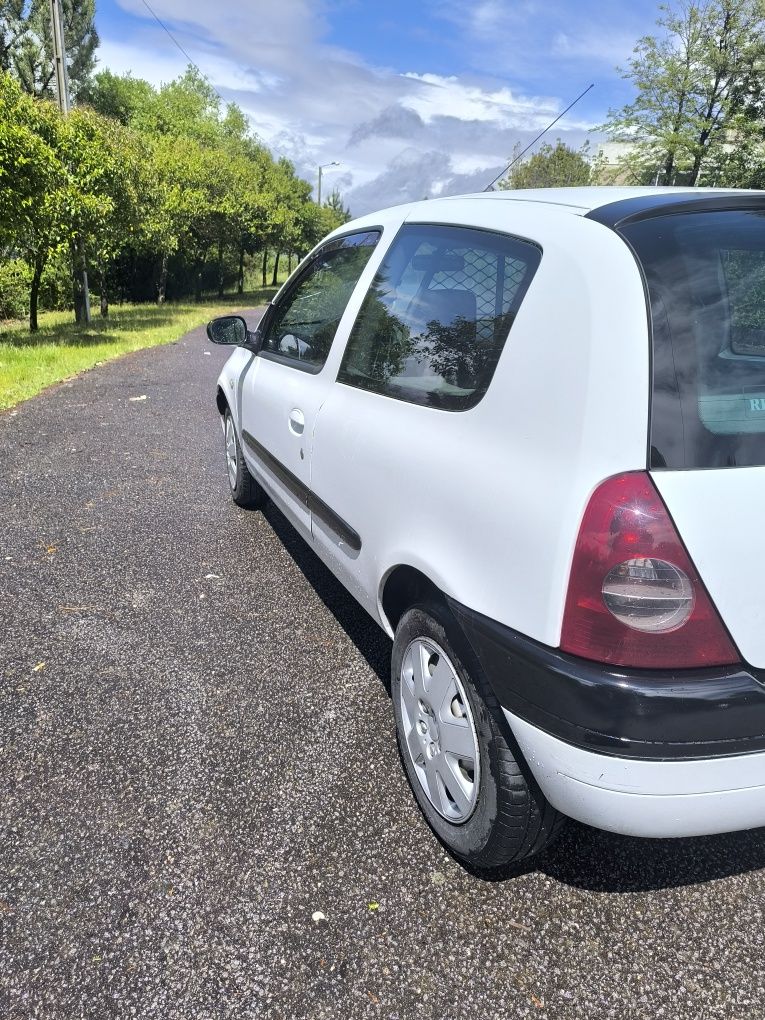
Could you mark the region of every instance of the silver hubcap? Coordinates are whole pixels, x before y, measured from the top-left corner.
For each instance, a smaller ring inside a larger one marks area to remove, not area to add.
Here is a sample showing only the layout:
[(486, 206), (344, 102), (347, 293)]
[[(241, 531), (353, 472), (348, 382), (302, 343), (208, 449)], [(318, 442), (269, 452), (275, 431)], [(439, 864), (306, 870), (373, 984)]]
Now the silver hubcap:
[(237, 472), (237, 448), (235, 432), (232, 418), (229, 415), (226, 420), (225, 433), (226, 461), (230, 486), (232, 490), (236, 488)]
[(444, 818), (456, 824), (467, 820), (475, 808), (480, 780), (480, 759), (474, 722), (466, 694), (455, 669), (445, 652), (431, 639), (417, 638), (409, 645), (404, 655), (401, 672), (400, 705), (406, 747), (419, 782), (430, 803)]

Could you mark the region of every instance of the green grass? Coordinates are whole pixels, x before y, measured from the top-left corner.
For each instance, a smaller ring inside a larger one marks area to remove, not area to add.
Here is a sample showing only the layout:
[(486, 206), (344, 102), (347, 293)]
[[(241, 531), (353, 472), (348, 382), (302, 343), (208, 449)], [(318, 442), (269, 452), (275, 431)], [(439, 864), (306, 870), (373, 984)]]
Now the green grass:
[(31, 335), (26, 324), (14, 323), (0, 324), (0, 409), (7, 408), (38, 393), (47, 387), (128, 352), (171, 342), (213, 317), (236, 309), (253, 307), (267, 302), (275, 292), (275, 288), (266, 288), (241, 295), (233, 295), (197, 303), (167, 304), (160, 307), (148, 304), (113, 306), (107, 319), (101, 318), (96, 309), (91, 326), (79, 326), (72, 323), (72, 312), (46, 312), (39, 316), (39, 332)]

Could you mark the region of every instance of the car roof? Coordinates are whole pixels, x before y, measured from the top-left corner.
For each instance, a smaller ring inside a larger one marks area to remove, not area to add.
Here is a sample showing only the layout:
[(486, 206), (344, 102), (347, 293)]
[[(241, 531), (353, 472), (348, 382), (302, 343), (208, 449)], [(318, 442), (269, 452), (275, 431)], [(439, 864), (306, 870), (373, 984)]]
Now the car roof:
[(333, 232), (330, 237), (347, 233), (349, 229), (378, 225), (388, 219), (392, 221), (421, 218), (423, 213), (431, 216), (434, 206), (439, 209), (439, 216), (452, 212), (466, 216), (476, 203), (522, 203), (527, 206), (534, 205), (552, 212), (592, 218), (612, 227), (625, 216), (639, 211), (642, 215), (680, 203), (706, 203), (711, 206), (724, 205), (733, 197), (739, 199), (744, 196), (747, 205), (755, 203), (759, 209), (765, 201), (765, 191), (734, 189), (687, 187), (640, 187), (597, 186), (507, 190), (441, 197), (392, 207), (358, 217)]
[(444, 202), (466, 200), (527, 202), (567, 207), (575, 214), (582, 215), (609, 204), (642, 198), (647, 206), (653, 197), (659, 203), (667, 200), (665, 196), (707, 197), (740, 194), (736, 189), (685, 187), (650, 187), (593, 186), (589, 187), (567, 187), (528, 189), (511, 189), (435, 199), (433, 201)]

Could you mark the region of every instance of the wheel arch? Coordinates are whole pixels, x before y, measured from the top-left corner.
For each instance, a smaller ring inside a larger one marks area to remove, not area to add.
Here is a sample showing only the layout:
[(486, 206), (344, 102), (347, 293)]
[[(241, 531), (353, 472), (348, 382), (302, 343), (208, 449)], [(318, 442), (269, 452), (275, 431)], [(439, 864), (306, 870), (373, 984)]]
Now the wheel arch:
[(380, 616), (387, 632), (392, 636), (401, 618), (408, 608), (423, 601), (435, 601), (446, 606), (447, 598), (441, 587), (421, 570), (409, 564), (400, 563), (388, 569), (380, 584), (378, 599)]
[(217, 408), (222, 417), (225, 413), (228, 407), (229, 409), (229, 403), (222, 387), (219, 383), (216, 389), (216, 395), (215, 400)]

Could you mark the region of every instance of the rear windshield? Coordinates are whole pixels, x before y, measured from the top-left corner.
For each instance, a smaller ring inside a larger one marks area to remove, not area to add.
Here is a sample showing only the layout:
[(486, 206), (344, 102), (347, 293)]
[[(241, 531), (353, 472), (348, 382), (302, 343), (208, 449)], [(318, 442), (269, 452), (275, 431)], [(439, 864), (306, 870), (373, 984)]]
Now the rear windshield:
[(649, 293), (653, 336), (653, 386), (651, 416), (651, 467), (672, 469), (765, 465), (765, 208), (756, 210), (723, 210), (660, 216), (626, 224), (620, 231), (633, 247), (644, 270)]

